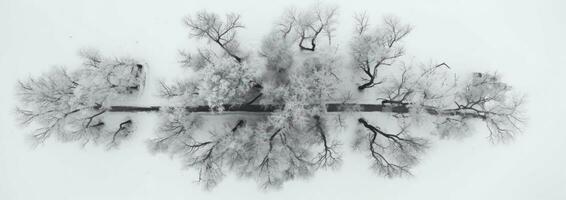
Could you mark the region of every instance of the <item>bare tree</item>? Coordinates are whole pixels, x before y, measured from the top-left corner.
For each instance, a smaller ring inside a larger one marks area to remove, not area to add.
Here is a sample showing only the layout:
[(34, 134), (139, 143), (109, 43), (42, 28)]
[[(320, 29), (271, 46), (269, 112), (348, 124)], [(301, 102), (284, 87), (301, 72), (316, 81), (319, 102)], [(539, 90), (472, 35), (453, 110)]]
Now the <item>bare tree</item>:
[[(304, 9), (289, 9), (262, 41), (257, 53), (244, 53), (239, 49), (235, 33), (243, 27), (238, 14), (228, 14), (223, 21), (217, 14), (203, 11), (184, 20), (192, 36), (209, 41), (214, 48), (200, 48), (194, 53), (181, 52), (181, 64), (196, 73), (191, 78), (170, 83), (160, 82), (160, 95), (171, 102), (171, 106), (141, 106), (117, 105), (118, 101), (124, 102), (142, 90), (145, 81), (144, 66), (132, 59), (108, 59), (91, 50), (83, 52), (84, 63), (71, 73), (59, 67), (38, 78), (31, 78), (19, 83), (18, 92), (21, 102), (17, 110), (24, 124), (34, 123), (40, 127), (34, 136), (40, 142), (54, 134), (63, 140), (105, 142), (110, 148), (118, 145), (120, 140), (133, 133), (133, 120), (128, 117), (116, 122), (106, 117), (111, 112), (158, 112), (161, 119), (156, 137), (148, 141), (154, 152), (166, 152), (181, 158), (186, 165), (198, 171), (198, 181), (209, 190), (218, 185), (227, 172), (255, 180), (264, 188), (278, 188), (288, 181), (312, 176), (317, 170), (338, 168), (342, 164), (343, 145), (335, 127), (348, 126), (349, 119), (357, 127), (351, 147), (368, 156), (372, 170), (387, 177), (411, 175), (411, 170), (432, 143), (432, 136), (447, 138), (464, 135), (475, 121), (482, 121), (487, 127), (491, 141), (506, 141), (519, 132), (524, 121), (521, 110), (525, 98), (514, 93), (509, 85), (502, 82), (499, 75), (494, 73), (475, 73), (469, 76), (457, 77), (446, 63), (425, 65), (405, 62), (401, 58), (405, 52), (401, 42), (411, 30), (410, 26), (401, 24), (395, 17), (386, 17), (377, 29), (371, 30), (367, 14), (357, 15), (355, 34), (349, 54), (354, 66), (346, 69), (361, 71), (365, 82), (357, 88), (366, 92), (357, 95), (341, 85), (351, 79), (338, 71), (349, 64), (338, 51), (338, 45), (331, 42), (332, 34), (336, 26), (337, 8), (328, 6), (317, 5)], [(376, 97), (375, 102), (365, 103), (357, 101), (366, 95)], [(326, 34), (329, 45), (320, 45), (321, 34)], [(425, 130), (422, 126), (428, 122), (434, 130)]]
[(191, 35), (198, 38), (205, 38), (211, 42), (215, 43), (224, 50), (226, 54), (233, 58), (238, 62), (242, 62), (242, 57), (235, 54), (239, 53), (238, 45), (239, 46), (238, 42), (235, 40), (236, 36), (237, 30), (244, 27), (240, 22), (240, 15), (234, 14), (227, 14), (224, 22), (217, 14), (204, 11), (201, 11), (193, 17), (188, 17), (185, 19), (185, 23), (191, 30)]
[(413, 30), (410, 26), (401, 24), (397, 18), (390, 16), (384, 17), (381, 27), (373, 31), (368, 30), (370, 29), (367, 15), (364, 13), (355, 16), (356, 25), (355, 30), (356, 35), (355, 35), (351, 45), (351, 53), (354, 62), (353, 65), (363, 72), (365, 83), (359, 86), (358, 89), (362, 90), (373, 87), (383, 82), (378, 80), (377, 81), (379, 70), (383, 67), (392, 65), (405, 53), (403, 46), (399, 43)]
[(396, 133), (386, 133), (379, 127), (370, 124), (363, 118), (359, 118), (358, 121), (366, 130), (368, 133), (365, 137), (363, 133), (359, 135), (354, 144), (354, 148), (358, 149), (365, 145), (372, 160), (372, 168), (376, 170), (379, 173), (388, 177), (392, 177), (400, 175), (411, 175), (409, 169), (418, 162), (418, 155), (424, 152), (427, 146), (427, 140), (420, 138), (410, 136), (407, 126), (400, 127), (400, 130)]

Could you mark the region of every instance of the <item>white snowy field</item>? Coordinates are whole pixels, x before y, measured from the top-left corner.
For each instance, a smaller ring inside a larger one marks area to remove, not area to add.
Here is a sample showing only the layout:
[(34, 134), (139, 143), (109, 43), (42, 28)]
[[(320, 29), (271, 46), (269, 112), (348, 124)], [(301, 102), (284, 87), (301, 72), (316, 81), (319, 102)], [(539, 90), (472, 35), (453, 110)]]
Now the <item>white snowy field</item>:
[[(76, 52), (83, 47), (97, 48), (106, 56), (129, 56), (143, 60), (149, 66), (147, 87), (143, 96), (133, 104), (142, 105), (155, 104), (157, 80), (173, 80), (183, 73), (178, 64), (178, 49), (192, 49), (197, 43), (188, 37), (188, 32), (182, 21), (183, 17), (203, 9), (220, 13), (235, 12), (242, 14), (242, 21), (246, 27), (239, 35), (245, 48), (252, 49), (258, 46), (284, 8), (291, 6), (304, 7), (315, 1), (293, 0), (264, 1), (256, 0), (223, 1), (215, 0), (200, 1), (194, 0), (156, 1), (132, 0), (119, 1), (107, 0), (88, 1), (68, 0), (0, 0), (0, 124), (0, 200), (57, 199), (304, 199), (557, 199), (566, 199), (566, 131), (562, 121), (566, 113), (565, 75), (566, 19), (566, 2), (558, 0), (523, 1), (513, 0), (487, 0), (465, 1), (443, 0), (422, 1), (416, 0), (375, 0), (323, 1), (340, 6), (340, 22), (337, 39), (346, 49), (354, 13), (365, 10), (376, 23), (383, 15), (394, 14), (404, 22), (414, 25), (414, 30), (407, 39), (407, 53), (413, 60), (425, 62), (432, 61), (446, 62), (458, 72), (495, 71), (503, 75), (503, 80), (528, 96), (527, 109), (528, 124), (524, 132), (509, 143), (493, 145), (486, 138), (488, 131), (482, 126), (476, 128), (471, 136), (463, 139), (435, 141), (432, 147), (413, 171), (415, 177), (390, 179), (373, 174), (365, 157), (346, 148), (343, 166), (335, 171), (319, 171), (310, 179), (287, 182), (279, 191), (261, 191), (253, 180), (241, 179), (231, 174), (212, 191), (205, 191), (194, 182), (197, 174), (194, 170), (183, 169), (180, 159), (172, 159), (166, 154), (150, 154), (146, 142), (155, 132), (157, 116), (151, 113), (138, 114), (133, 118), (137, 121), (135, 134), (117, 149), (107, 151), (104, 146), (88, 145), (84, 148), (76, 143), (62, 143), (52, 139), (34, 149), (25, 138), (31, 130), (17, 125), (14, 114), (16, 99), (14, 90), (17, 80), (39, 75), (54, 66), (77, 66), (80, 62)], [(342, 134), (351, 133), (351, 128)]]

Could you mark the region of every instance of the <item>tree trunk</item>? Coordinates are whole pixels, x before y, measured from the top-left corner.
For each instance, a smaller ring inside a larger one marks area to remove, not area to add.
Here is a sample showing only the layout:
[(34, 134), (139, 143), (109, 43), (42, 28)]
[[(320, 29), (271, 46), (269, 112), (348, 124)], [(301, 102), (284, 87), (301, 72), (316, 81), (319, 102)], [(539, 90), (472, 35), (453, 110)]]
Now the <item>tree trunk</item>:
[(358, 90), (361, 91), (368, 88), (372, 87), (372, 86), (374, 83), (374, 78), (372, 77), (369, 81), (362, 85), (358, 86)]

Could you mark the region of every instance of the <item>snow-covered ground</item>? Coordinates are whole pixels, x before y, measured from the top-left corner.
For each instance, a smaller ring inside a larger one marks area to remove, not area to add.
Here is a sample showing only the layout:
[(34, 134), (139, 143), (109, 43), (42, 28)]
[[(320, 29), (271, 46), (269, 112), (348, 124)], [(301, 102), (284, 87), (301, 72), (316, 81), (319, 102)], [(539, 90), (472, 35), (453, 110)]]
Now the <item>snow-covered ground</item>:
[(290, 6), (304, 6), (313, 2), (296, 0), (264, 1), (257, 0), (223, 1), (119, 1), (106, 0), (92, 1), (60, 0), (51, 1), (1, 0), (0, 5), (0, 72), (2, 82), (0, 148), (0, 199), (270, 199), (566, 199), (566, 155), (566, 134), (560, 123), (566, 111), (564, 90), (566, 57), (562, 55), (566, 44), (566, 15), (561, 13), (566, 4), (561, 1), (518, 1), (490, 0), (468, 1), (437, 0), (433, 1), (404, 0), (392, 1), (373, 0), (329, 1), (340, 6), (340, 23), (335, 41), (347, 48), (354, 12), (366, 10), (375, 22), (383, 15), (394, 14), (407, 23), (414, 25), (414, 30), (406, 41), (408, 55), (417, 61), (447, 62), (457, 72), (496, 71), (503, 75), (503, 80), (528, 95), (528, 125), (524, 132), (509, 144), (491, 145), (486, 138), (488, 131), (479, 126), (471, 136), (463, 139), (437, 141), (414, 170), (412, 178), (389, 179), (373, 174), (365, 157), (347, 150), (342, 167), (335, 171), (320, 171), (310, 179), (287, 182), (282, 190), (264, 192), (259, 189), (254, 181), (240, 179), (231, 174), (212, 191), (208, 192), (193, 183), (197, 174), (194, 170), (184, 170), (179, 160), (162, 154), (151, 155), (145, 143), (154, 133), (159, 118), (153, 113), (137, 114), (133, 119), (138, 121), (134, 135), (117, 149), (108, 151), (104, 147), (89, 145), (83, 148), (77, 143), (62, 143), (52, 140), (34, 150), (24, 136), (31, 131), (18, 126), (14, 119), (16, 100), (14, 90), (17, 80), (38, 75), (54, 66), (62, 65), (72, 67), (81, 63), (76, 51), (85, 47), (97, 48), (106, 56), (131, 56), (142, 60), (149, 66), (147, 87), (143, 95), (133, 105), (159, 104), (156, 89), (159, 80), (175, 80), (187, 72), (179, 67), (178, 49), (194, 49), (197, 43), (188, 37), (188, 32), (182, 21), (183, 17), (202, 9), (220, 13), (233, 12), (241, 13), (245, 28), (239, 35), (245, 49), (256, 49), (284, 8)]

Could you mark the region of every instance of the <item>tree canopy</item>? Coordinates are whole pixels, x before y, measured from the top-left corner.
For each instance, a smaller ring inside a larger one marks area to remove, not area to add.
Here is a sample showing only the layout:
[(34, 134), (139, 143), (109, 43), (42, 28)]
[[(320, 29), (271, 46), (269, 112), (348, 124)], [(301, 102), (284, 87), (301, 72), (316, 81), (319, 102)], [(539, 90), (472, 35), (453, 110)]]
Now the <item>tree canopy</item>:
[[(33, 135), (38, 143), (52, 136), (67, 141), (104, 143), (109, 147), (116, 147), (121, 140), (134, 133), (134, 121), (128, 117), (118, 120), (106, 116), (110, 112), (158, 111), (161, 120), (155, 137), (150, 140), (151, 149), (157, 152), (166, 152), (180, 157), (186, 165), (198, 171), (198, 180), (207, 190), (217, 185), (227, 172), (256, 180), (262, 188), (276, 188), (293, 179), (312, 176), (319, 169), (335, 169), (340, 166), (345, 146), (367, 156), (372, 170), (387, 177), (411, 175), (411, 169), (430, 145), (432, 137), (449, 138), (465, 136), (477, 122), (483, 123), (490, 133), (489, 137), (492, 142), (507, 141), (518, 133), (524, 121), (521, 107), (525, 98), (518, 94), (495, 73), (483, 72), (460, 76), (454, 73), (448, 64), (413, 64), (405, 60), (404, 38), (408, 37), (412, 27), (391, 16), (384, 17), (377, 25), (373, 25), (368, 14), (357, 14), (353, 20), (355, 25), (349, 44), (340, 46), (333, 40), (337, 28), (338, 8), (329, 5), (318, 4), (302, 9), (287, 9), (255, 50), (243, 50), (237, 34), (244, 28), (240, 15), (232, 13), (224, 16), (204, 11), (187, 16), (184, 22), (192, 38), (206, 41), (207, 45), (192, 52), (181, 51), (181, 66), (188, 68), (192, 74), (189, 78), (170, 83), (160, 82), (160, 96), (168, 100), (170, 106), (137, 107), (124, 104), (124, 99), (136, 97), (144, 88), (146, 67), (133, 58), (107, 58), (92, 50), (82, 51), (83, 64), (71, 72), (63, 68), (55, 68), (39, 77), (21, 81), (18, 86), (18, 115), (23, 124), (35, 123), (39, 127)], [(338, 134), (347, 126), (356, 126), (355, 132), (343, 134), (352, 138), (351, 144), (346, 144)], [(353, 82), (357, 84), (354, 88), (346, 87)]]

